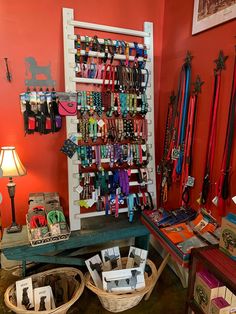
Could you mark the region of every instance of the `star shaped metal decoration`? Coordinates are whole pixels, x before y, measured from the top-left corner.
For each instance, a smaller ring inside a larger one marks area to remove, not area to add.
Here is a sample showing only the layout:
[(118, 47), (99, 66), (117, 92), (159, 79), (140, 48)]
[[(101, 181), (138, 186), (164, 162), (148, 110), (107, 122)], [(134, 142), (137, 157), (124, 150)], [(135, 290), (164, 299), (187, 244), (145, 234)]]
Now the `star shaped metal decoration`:
[(193, 57), (190, 52), (191, 51), (187, 51), (187, 53), (185, 59), (184, 58), (185, 63), (190, 64), (191, 64), (191, 61)]
[(214, 70), (215, 72), (220, 71), (224, 69), (225, 69), (225, 62), (228, 58), (228, 56), (224, 56), (224, 54), (222, 50), (219, 53), (218, 59), (214, 60), (214, 61), (216, 64), (216, 69)]
[(199, 75), (197, 75), (196, 79), (197, 80), (193, 83), (194, 87), (193, 93), (196, 94), (201, 93), (201, 88), (204, 83), (204, 81), (201, 81), (201, 79)]

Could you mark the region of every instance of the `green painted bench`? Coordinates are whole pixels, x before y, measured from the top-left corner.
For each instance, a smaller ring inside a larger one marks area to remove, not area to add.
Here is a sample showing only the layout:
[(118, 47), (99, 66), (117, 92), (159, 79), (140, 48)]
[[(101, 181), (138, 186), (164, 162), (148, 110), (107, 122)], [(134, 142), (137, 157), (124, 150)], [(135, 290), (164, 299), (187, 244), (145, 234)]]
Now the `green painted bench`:
[(117, 219), (110, 217), (100, 217), (85, 219), (89, 221), (89, 223), (84, 225), (82, 230), (71, 232), (70, 238), (64, 241), (51, 243), (38, 246), (31, 246), (28, 239), (27, 229), (24, 225), (21, 233), (7, 234), (6, 229), (4, 231), (1, 246), (2, 251), (8, 260), (13, 260), (22, 261), (22, 275), (25, 276), (26, 272), (26, 262), (32, 262), (73, 265), (79, 266), (84, 265), (84, 259), (75, 255), (76, 250), (93, 246), (104, 244), (111, 241), (135, 238), (135, 246), (145, 249), (148, 249), (150, 233), (146, 227), (137, 218), (133, 223), (129, 223), (126, 215), (122, 215)]

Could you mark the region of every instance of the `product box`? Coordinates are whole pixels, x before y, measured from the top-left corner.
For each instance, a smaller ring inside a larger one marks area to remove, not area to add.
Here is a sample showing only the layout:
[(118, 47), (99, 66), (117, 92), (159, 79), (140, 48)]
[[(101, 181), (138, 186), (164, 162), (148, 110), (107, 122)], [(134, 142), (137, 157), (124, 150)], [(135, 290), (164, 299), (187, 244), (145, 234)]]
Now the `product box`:
[(219, 246), (222, 251), (228, 255), (233, 259), (236, 260), (236, 214), (230, 213), (227, 216), (222, 218), (221, 233), (220, 241)]
[(211, 301), (210, 308), (210, 314), (229, 314), (230, 312), (230, 304), (222, 297), (217, 297)]
[(140, 267), (137, 268), (125, 269), (109, 271), (105, 272), (102, 273), (103, 287), (104, 290), (108, 292), (115, 292), (124, 293), (139, 289), (143, 289), (145, 286), (144, 272), (143, 271)]
[(225, 295), (225, 291), (226, 287), (221, 284), (211, 273), (206, 270), (203, 270), (197, 273), (196, 274), (195, 284), (194, 287), (194, 298), (203, 311), (207, 314), (211, 313), (210, 308), (211, 300), (216, 298), (218, 297), (222, 297)]
[(30, 277), (22, 280), (16, 281), (16, 293), (17, 303), (17, 307), (26, 311), (31, 309), (34, 308), (34, 302), (33, 291), (32, 278)]
[(236, 314), (236, 295), (234, 295), (227, 287), (226, 290), (225, 297), (226, 301), (230, 304), (230, 314)]
[(34, 291), (34, 299), (35, 311), (48, 311), (52, 309), (52, 305), (51, 298), (52, 291), (50, 286), (45, 286), (43, 287), (35, 288)]
[(30, 193), (29, 196), (28, 205), (29, 203), (29, 208), (32, 208), (40, 205), (44, 206), (45, 205), (45, 201), (44, 194), (43, 192), (38, 192), (40, 193)]

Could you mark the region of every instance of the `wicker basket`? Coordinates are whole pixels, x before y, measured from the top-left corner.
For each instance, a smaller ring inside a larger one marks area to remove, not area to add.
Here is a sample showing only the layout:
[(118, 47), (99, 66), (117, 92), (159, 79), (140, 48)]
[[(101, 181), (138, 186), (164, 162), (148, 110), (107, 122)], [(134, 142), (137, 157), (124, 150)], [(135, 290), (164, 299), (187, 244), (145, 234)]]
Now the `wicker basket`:
[[(73, 278), (76, 282), (76, 287), (73, 295), (70, 301), (54, 309), (47, 311), (37, 311), (21, 309), (16, 306), (16, 294), (15, 283), (8, 287), (4, 295), (4, 300), (7, 307), (16, 313), (25, 314), (62, 314), (67, 313), (68, 309), (72, 306), (72, 304), (76, 302), (81, 295), (84, 289), (84, 277), (81, 271), (75, 268), (68, 267), (59, 268), (50, 270), (36, 274), (31, 276), (33, 284), (36, 283), (38, 278), (45, 277), (49, 275), (58, 275), (65, 276)], [(80, 276), (79, 280), (75, 277)]]
[[(146, 294), (145, 300), (148, 299), (156, 283), (157, 279), (157, 270), (155, 264), (151, 260), (147, 260), (147, 264), (151, 269), (151, 274), (149, 277), (145, 271), (145, 288), (128, 293), (122, 293), (124, 294), (114, 292), (110, 293), (98, 288), (94, 285), (93, 281), (89, 273), (87, 273), (85, 279), (85, 283), (86, 287), (95, 293), (98, 297), (103, 307), (107, 310), (114, 313), (124, 311), (133, 307), (137, 305), (142, 299)], [(126, 265), (127, 258), (122, 258), (122, 265)]]

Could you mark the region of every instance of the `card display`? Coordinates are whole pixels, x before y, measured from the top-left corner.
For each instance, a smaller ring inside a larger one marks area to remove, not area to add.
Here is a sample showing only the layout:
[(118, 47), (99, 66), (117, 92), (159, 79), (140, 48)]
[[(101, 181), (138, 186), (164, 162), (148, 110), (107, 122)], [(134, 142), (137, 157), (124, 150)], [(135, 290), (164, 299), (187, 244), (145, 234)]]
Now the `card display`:
[(146, 250), (144, 250), (131, 246), (129, 251), (128, 258), (126, 266), (126, 268), (139, 267), (144, 271), (144, 267), (145, 268), (148, 251)]
[(35, 311), (42, 311), (51, 310), (52, 306), (51, 297), (52, 293), (51, 288), (50, 286), (46, 286), (42, 287), (36, 288), (34, 290), (34, 297)]
[(118, 245), (117, 247), (114, 247), (107, 249), (101, 251), (102, 258), (103, 262), (106, 267), (107, 271), (108, 270), (122, 269), (122, 266), (120, 252)]
[(34, 306), (33, 289), (32, 282), (32, 278), (29, 277), (19, 281), (16, 281), (16, 289), (17, 307), (19, 308), (29, 310), (33, 308)]
[(116, 270), (105, 272), (102, 273), (103, 283), (103, 289), (108, 292), (127, 292), (135, 290), (144, 288), (145, 286), (144, 274), (142, 268), (138, 268), (124, 269), (120, 270)]

